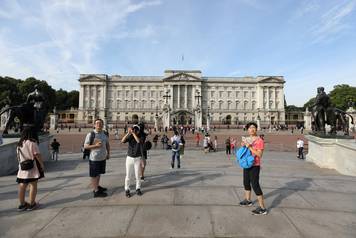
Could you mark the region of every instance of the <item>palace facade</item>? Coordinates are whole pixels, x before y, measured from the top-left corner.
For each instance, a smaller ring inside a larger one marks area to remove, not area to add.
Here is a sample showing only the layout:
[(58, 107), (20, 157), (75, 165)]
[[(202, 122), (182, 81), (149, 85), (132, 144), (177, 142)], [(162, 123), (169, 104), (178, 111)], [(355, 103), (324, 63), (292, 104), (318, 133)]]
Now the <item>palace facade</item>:
[(206, 125), (223, 124), (243, 124), (249, 121), (255, 121), (259, 118), (262, 125), (285, 124), (284, 97), (284, 76), (231, 77), (204, 77), (201, 71), (195, 70), (166, 70), (163, 76), (130, 76), (95, 74), (81, 74), (79, 79), (80, 85), (80, 94), (78, 116), (78, 121), (90, 123), (97, 117), (104, 118), (107, 124), (124, 123), (138, 120), (163, 126), (174, 125), (188, 125), (199, 127)]

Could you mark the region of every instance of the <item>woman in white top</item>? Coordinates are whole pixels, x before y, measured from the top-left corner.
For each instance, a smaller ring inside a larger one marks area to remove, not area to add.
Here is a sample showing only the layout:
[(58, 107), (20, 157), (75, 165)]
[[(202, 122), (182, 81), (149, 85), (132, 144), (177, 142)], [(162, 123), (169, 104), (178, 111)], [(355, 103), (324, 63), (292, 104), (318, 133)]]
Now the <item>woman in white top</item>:
[[(18, 196), (20, 203), (18, 210), (22, 211), (27, 210), (32, 210), (36, 208), (37, 204), (35, 200), (37, 193), (37, 182), (43, 175), (44, 166), (42, 158), (37, 144), (39, 139), (35, 130), (31, 128), (25, 128), (22, 132), (22, 134), (17, 146), (17, 156), (19, 163), (19, 169), (17, 174), (18, 192)], [(26, 189), (28, 185), (30, 185), (29, 198), (29, 203), (25, 202), (25, 197)], [(31, 166), (26, 166), (29, 168), (24, 168), (26, 167), (20, 164), (26, 161), (32, 161)]]

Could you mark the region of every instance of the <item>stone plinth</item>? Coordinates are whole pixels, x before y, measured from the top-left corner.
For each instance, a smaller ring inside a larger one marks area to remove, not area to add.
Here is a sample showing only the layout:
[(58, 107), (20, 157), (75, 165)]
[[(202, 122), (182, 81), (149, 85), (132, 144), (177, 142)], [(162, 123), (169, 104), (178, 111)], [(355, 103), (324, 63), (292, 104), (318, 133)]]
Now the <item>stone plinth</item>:
[[(9, 175), (15, 173), (18, 169), (18, 163), (16, 155), (16, 147), (19, 140), (19, 138), (4, 138), (3, 143), (0, 147), (0, 176)], [(51, 139), (54, 136), (50, 135), (43, 135), (39, 137), (40, 141), (39, 147), (43, 160), (49, 160), (50, 158), (50, 154), (49, 147)]]
[(340, 139), (322, 138), (311, 135), (304, 136), (308, 139), (308, 153), (306, 156), (306, 160), (315, 164), (322, 168), (335, 169), (340, 173), (345, 175), (356, 176), (356, 143), (355, 139)]

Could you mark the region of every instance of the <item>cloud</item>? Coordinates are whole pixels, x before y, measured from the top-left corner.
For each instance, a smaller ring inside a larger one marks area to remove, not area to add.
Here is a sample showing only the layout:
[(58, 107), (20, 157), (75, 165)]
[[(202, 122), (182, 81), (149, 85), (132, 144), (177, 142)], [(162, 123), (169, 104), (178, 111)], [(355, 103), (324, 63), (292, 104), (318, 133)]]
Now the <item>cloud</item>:
[(324, 41), (330, 41), (333, 37), (337, 37), (341, 33), (346, 30), (352, 28), (347, 22), (347, 17), (351, 15), (354, 10), (356, 5), (356, 1), (346, 1), (348, 2), (343, 2), (335, 6), (321, 16), (320, 22), (311, 28), (310, 32), (314, 38), (313, 43), (318, 43)]
[(14, 28), (0, 22), (0, 50), (2, 54), (0, 61), (0, 74), (21, 78), (33, 76), (43, 80), (48, 80), (50, 84), (56, 88), (61, 87), (67, 89), (79, 88), (77, 80), (80, 73), (90, 73), (101, 72), (97, 68), (96, 55), (101, 49), (102, 45), (113, 37), (111, 35), (134, 37), (151, 37), (154, 33), (154, 26), (148, 25), (141, 29), (135, 29), (125, 30), (128, 17), (148, 7), (159, 5), (161, 1), (140, 1), (122, 0), (118, 1), (84, 0), (57, 0), (36, 2), (30, 5), (20, 1), (11, 0), (0, 2), (0, 18), (7, 20), (9, 24), (19, 26)]

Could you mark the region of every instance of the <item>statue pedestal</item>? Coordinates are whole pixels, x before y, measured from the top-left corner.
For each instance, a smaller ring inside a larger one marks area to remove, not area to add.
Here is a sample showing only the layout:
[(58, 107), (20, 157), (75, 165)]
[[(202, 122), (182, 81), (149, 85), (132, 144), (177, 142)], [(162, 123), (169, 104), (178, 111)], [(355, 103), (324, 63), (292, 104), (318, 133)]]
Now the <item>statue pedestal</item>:
[(304, 114), (304, 126), (305, 130), (310, 130), (308, 131), (312, 130), (312, 124), (311, 113), (307, 110), (309, 109), (307, 109)]
[(314, 163), (318, 166), (322, 168), (335, 169), (340, 173), (345, 175), (356, 176), (356, 143), (355, 139), (344, 139), (326, 138), (322, 138), (311, 135), (305, 135), (306, 139), (308, 139), (308, 153), (306, 156), (306, 160)]
[[(15, 173), (18, 169), (18, 162), (16, 158), (16, 147), (18, 142), (20, 138), (4, 138), (3, 143), (0, 147), (0, 176), (10, 175)], [(40, 143), (39, 146), (40, 152), (44, 161), (46, 161), (51, 159), (51, 154), (49, 150), (52, 137), (54, 136), (47, 134), (45, 135), (39, 136)]]
[(50, 115), (50, 129), (55, 130), (57, 129), (58, 125), (58, 116), (57, 114), (54, 114)]

